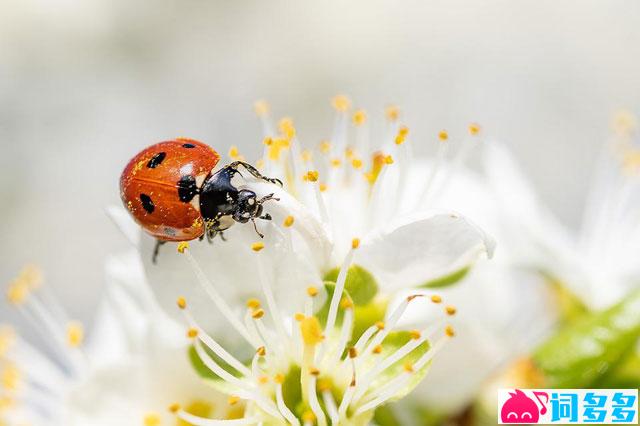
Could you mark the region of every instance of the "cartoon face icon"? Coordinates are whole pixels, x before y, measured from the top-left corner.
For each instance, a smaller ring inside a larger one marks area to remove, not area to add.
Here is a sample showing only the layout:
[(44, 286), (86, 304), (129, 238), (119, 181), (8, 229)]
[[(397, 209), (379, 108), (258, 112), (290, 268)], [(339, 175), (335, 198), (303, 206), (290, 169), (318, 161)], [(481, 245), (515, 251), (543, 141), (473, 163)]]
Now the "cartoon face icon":
[[(501, 421), (504, 423), (538, 423), (540, 412), (536, 403), (532, 399), (528, 397), (520, 390), (516, 388), (515, 393), (510, 392), (510, 397), (504, 404), (501, 410)], [(543, 415), (546, 411), (546, 409), (538, 397), (538, 394), (536, 396), (543, 406)], [(541, 392), (540, 391), (540, 394), (547, 395)]]

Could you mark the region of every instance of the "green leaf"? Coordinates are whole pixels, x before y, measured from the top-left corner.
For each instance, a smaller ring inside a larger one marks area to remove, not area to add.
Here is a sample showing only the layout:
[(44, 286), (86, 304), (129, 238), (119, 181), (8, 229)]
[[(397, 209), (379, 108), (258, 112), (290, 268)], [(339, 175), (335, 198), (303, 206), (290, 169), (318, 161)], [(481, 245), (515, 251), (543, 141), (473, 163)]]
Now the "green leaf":
[[(375, 388), (382, 386), (389, 381), (405, 372), (405, 365), (409, 364), (413, 365), (418, 359), (428, 351), (431, 345), (429, 341), (425, 341), (411, 352), (393, 364), (377, 376), (370, 387)], [(377, 356), (385, 358), (398, 350), (398, 349), (411, 340), (411, 333), (408, 331), (398, 331), (394, 332), (390, 332), (384, 340), (382, 344), (382, 353)], [(422, 368), (413, 372), (410, 379), (409, 383), (394, 396), (390, 401), (394, 401), (400, 399), (410, 393), (422, 380), (426, 375), (429, 369), (431, 362), (427, 362)]]
[(419, 286), (423, 288), (440, 288), (449, 286), (454, 284), (465, 278), (468, 273), (470, 269), (470, 265), (463, 268), (448, 275), (426, 282)]
[(604, 311), (585, 315), (575, 322), (567, 326), (541, 346), (533, 355), (533, 361), (543, 375), (547, 386), (554, 388), (588, 388), (593, 386), (623, 362), (625, 358), (633, 352), (640, 336), (640, 291), (636, 291), (625, 298), (619, 303)]
[(640, 387), (640, 354), (634, 353), (629, 356), (610, 374), (604, 377), (603, 380), (597, 383), (597, 388), (616, 389), (621, 389), (636, 388)]
[(579, 297), (568, 288), (564, 282), (551, 274), (541, 271), (541, 275), (544, 277), (546, 282), (555, 296), (555, 300), (558, 305), (558, 309), (561, 321), (566, 322), (570, 322), (575, 320), (588, 313), (589, 310)]
[[(364, 305), (368, 303), (374, 298), (378, 291), (378, 285), (373, 275), (364, 268), (358, 265), (352, 265), (348, 270), (344, 288), (348, 291), (356, 305)], [(339, 274), (339, 268), (335, 268), (326, 273), (324, 279), (326, 281), (336, 282)]]

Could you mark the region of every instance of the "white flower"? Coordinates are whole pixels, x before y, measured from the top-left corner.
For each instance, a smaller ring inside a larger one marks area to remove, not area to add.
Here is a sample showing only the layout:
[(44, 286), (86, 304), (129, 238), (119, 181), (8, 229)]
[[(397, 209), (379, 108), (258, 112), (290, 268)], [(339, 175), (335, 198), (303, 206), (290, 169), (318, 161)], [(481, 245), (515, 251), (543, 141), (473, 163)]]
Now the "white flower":
[[(319, 159), (314, 160), (310, 152), (302, 150), (290, 119), (279, 122), (279, 135), (275, 135), (263, 104), (257, 106), (265, 124), (265, 158), (256, 162), (266, 176), (283, 179), (286, 188), (250, 180), (238, 183), (262, 196), (272, 193), (280, 200), (264, 207), (274, 220), (257, 224), (265, 239), (260, 239), (251, 226), (236, 225), (224, 233), (227, 241), (201, 242), (177, 245), (183, 256), (163, 247), (156, 266), (151, 263), (152, 238), (143, 238), (143, 255), (150, 283), (166, 312), (177, 313), (176, 300), (195, 338), (194, 346), (206, 366), (202, 370), (219, 389), (248, 400), (247, 418), (279, 422), (304, 423), (314, 417), (319, 423), (331, 419), (360, 424), (368, 420), (377, 406), (404, 396), (421, 378), (446, 335), (454, 332), (443, 321), (457, 311), (432, 292), (426, 298), (431, 306), (413, 332), (394, 328), (416, 296), (410, 293), (387, 308), (398, 291), (461, 278), (480, 256), (492, 254), (493, 240), (472, 223), (455, 212), (428, 212), (421, 200), (428, 199), (436, 172), (426, 178), (414, 176), (407, 128), (398, 124), (396, 110), (389, 110), (387, 136), (376, 141), (376, 149), (367, 137), (365, 112), (357, 111), (352, 118), (355, 125), (354, 144), (347, 143), (348, 118), (345, 98), (335, 98), (336, 126), (331, 144), (321, 143)], [(195, 273), (199, 286), (189, 285), (190, 269)], [(287, 397), (293, 386), (300, 396), (288, 401)], [(235, 147), (228, 152), (233, 160), (241, 158)], [(200, 420), (178, 413), (183, 418), (197, 425)], [(446, 132), (439, 136), (445, 145)]]
[(174, 416), (167, 408), (178, 401), (185, 409), (205, 417), (222, 418), (242, 416), (242, 405), (230, 406), (221, 394), (214, 392), (200, 380), (191, 367), (188, 356), (188, 340), (180, 328), (156, 306), (145, 285), (144, 274), (137, 250), (109, 258), (106, 265), (107, 279), (107, 294), (86, 340), (83, 325), (71, 320), (42, 281), (42, 276), (36, 267), (26, 267), (7, 289), (8, 300), (31, 323), (47, 345), (44, 349), (37, 349), (16, 333), (14, 327), (2, 326), (0, 336), (0, 424), (15, 425), (129, 425), (157, 426), (174, 422)]
[(640, 264), (636, 259), (640, 250), (640, 151), (636, 139), (635, 119), (627, 112), (616, 117), (614, 136), (606, 145), (595, 172), (593, 183), (584, 210), (584, 219), (581, 227), (577, 233), (564, 228), (545, 209), (540, 207), (532, 188), (518, 172), (513, 160), (504, 148), (497, 146), (487, 156), (487, 168), (501, 208), (507, 210), (512, 218), (519, 218), (511, 224), (517, 225), (520, 232), (529, 234), (522, 240), (536, 242), (522, 250), (521, 255), (530, 265), (538, 268), (562, 282), (589, 307), (596, 309), (606, 307), (618, 301), (640, 282)]

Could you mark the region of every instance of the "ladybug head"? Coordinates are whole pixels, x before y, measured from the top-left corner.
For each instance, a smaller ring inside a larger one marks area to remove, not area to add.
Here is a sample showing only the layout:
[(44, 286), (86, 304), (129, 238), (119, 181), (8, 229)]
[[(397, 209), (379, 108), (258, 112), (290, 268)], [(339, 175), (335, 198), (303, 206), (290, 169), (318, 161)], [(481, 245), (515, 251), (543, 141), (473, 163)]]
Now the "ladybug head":
[(237, 199), (235, 205), (235, 209), (233, 215), (234, 220), (241, 223), (245, 223), (254, 218), (259, 217), (262, 213), (262, 204), (258, 200), (255, 192), (247, 189), (243, 189), (238, 192)]

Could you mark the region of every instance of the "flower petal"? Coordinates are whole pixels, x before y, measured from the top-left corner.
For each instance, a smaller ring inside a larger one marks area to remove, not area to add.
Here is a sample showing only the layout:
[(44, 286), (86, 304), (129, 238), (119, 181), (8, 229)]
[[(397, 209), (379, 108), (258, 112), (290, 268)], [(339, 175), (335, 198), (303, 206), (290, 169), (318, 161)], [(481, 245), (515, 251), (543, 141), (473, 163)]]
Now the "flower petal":
[(473, 264), (482, 255), (492, 256), (495, 243), (492, 238), (466, 219), (454, 214), (441, 214), (422, 219), (406, 220), (388, 229), (367, 237), (358, 253), (356, 262), (370, 270), (385, 289), (416, 286), (451, 274)]

